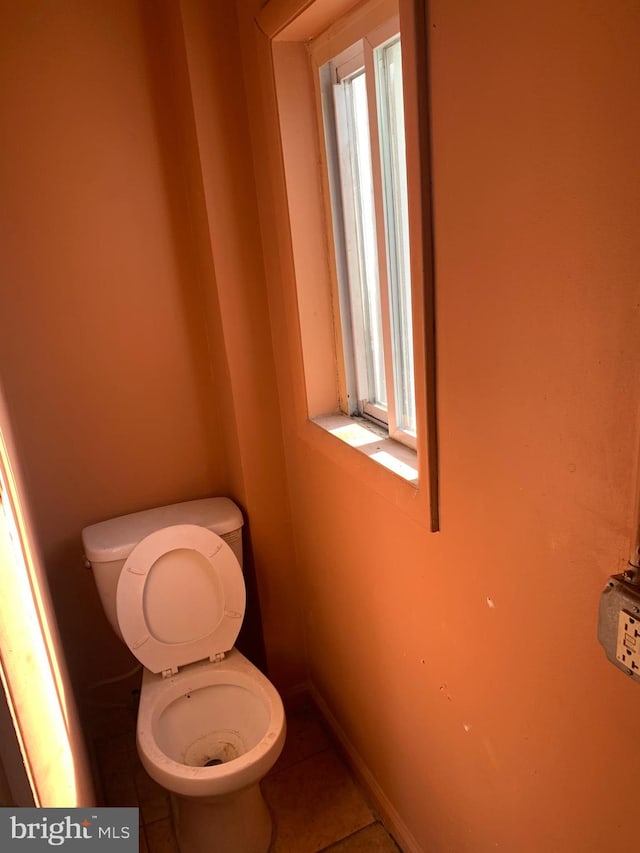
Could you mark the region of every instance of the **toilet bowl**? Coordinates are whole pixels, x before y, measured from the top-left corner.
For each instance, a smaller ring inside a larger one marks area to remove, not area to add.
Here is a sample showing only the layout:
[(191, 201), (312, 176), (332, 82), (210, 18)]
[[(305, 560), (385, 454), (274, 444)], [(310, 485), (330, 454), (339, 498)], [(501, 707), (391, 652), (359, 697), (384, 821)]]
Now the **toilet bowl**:
[(83, 542), (105, 610), (113, 627), (144, 666), (136, 731), (137, 750), (148, 775), (171, 793), (177, 838), (182, 853), (266, 853), (271, 840), (271, 820), (258, 785), (280, 755), (285, 735), (285, 717), (281, 699), (270, 681), (233, 646), (245, 611), (245, 589), (241, 566), (241, 513), (227, 498), (216, 498), (165, 507), (99, 523), (83, 530)]
[(176, 830), (181, 848), (187, 853), (212, 850), (230, 853), (267, 850), (271, 839), (271, 820), (259, 790), (259, 782), (271, 768), (281, 751), (285, 734), (284, 713), (279, 694), (265, 676), (239, 652), (234, 649), (221, 662), (189, 665), (168, 680), (145, 669), (138, 713), (136, 739), (141, 762), (150, 776), (173, 794)]
[(272, 766), (282, 747), (284, 735), (284, 715), (279, 695), (269, 681), (235, 648), (219, 663), (197, 664), (183, 668), (169, 681), (145, 670), (137, 721), (137, 747), (143, 766), (160, 785), (182, 796), (223, 796), (256, 784)]

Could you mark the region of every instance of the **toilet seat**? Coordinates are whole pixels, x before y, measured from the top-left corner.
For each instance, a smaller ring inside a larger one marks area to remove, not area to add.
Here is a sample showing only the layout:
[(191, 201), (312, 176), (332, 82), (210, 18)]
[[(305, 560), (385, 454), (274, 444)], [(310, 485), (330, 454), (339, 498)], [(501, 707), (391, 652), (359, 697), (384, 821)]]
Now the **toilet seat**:
[(117, 617), (121, 633), (130, 650), (145, 667), (153, 672), (171, 676), (182, 665), (205, 659), (217, 660), (233, 647), (241, 626), (245, 610), (245, 587), (241, 568), (231, 548), (216, 534), (204, 527), (186, 524), (167, 527), (149, 534), (135, 546), (125, 563), (119, 578), (116, 597)]

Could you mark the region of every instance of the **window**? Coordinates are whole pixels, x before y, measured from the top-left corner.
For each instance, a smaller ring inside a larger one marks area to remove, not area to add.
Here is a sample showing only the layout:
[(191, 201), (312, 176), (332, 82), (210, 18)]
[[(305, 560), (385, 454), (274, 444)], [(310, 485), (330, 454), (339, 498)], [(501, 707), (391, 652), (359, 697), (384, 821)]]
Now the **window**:
[(336, 270), (339, 291), (340, 327), (345, 364), (347, 415), (359, 414), (385, 426), (392, 438), (416, 448), (416, 406), (415, 397), (404, 118), (400, 36), (395, 18), (371, 31), (318, 67), (322, 103), (321, 107), (329, 184)]
[(426, 4), (419, 0), (268, 0), (260, 9), (249, 39), (254, 74), (249, 77), (254, 107), (249, 114), (257, 150), (258, 199), (265, 254), (265, 268), (278, 331), (273, 346), (287, 382), (288, 404), (283, 415), (291, 435), (347, 473), (348, 481), (379, 492), (417, 521), (438, 530), (438, 491), (434, 301), (432, 252)]

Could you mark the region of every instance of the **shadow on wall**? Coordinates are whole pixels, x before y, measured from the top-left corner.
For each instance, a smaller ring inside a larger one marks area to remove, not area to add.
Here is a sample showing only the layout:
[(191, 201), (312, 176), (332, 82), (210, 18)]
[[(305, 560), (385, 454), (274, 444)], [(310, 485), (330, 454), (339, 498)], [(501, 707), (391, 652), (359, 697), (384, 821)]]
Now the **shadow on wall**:
[(245, 582), (247, 600), (245, 614), (241, 629), (236, 642), (236, 647), (264, 673), (269, 676), (263, 635), (260, 606), (250, 532), (250, 523), (245, 512), (243, 511), (245, 522), (243, 529), (243, 571)]

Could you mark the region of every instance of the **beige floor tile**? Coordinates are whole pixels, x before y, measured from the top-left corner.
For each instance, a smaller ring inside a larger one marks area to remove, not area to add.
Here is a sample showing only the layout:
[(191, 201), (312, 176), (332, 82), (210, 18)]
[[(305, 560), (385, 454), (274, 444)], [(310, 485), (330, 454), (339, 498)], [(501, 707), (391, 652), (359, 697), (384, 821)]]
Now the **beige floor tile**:
[(178, 847), (173, 832), (171, 821), (167, 818), (145, 826), (145, 830), (148, 848), (149, 853), (178, 853)]
[(128, 736), (124, 735), (121, 735), (111, 738), (102, 739), (95, 742), (95, 751), (103, 782), (115, 775), (122, 774), (131, 774), (133, 767), (130, 750), (128, 746), (129, 742)]
[(353, 834), (328, 848), (326, 853), (399, 853), (399, 849), (380, 823), (375, 823)]
[(266, 778), (262, 786), (265, 797), (274, 817), (276, 835), (272, 853), (313, 853), (372, 823), (375, 819), (363, 796), (333, 749), (328, 749)]
[(134, 778), (142, 821), (145, 825), (170, 816), (170, 800), (168, 791), (163, 788), (150, 777), (141, 765), (136, 769)]
[(131, 752), (136, 750), (135, 731), (130, 730), (108, 738), (100, 740), (98, 743), (102, 746), (114, 751), (124, 751)]
[(108, 738), (135, 731), (136, 721), (136, 711), (128, 708), (124, 709), (117, 708), (101, 712), (91, 720), (90, 727), (94, 738)]
[(307, 709), (287, 714), (287, 732), (285, 744), (281, 755), (271, 772), (278, 772), (329, 747), (330, 743), (325, 730), (322, 726), (318, 714), (314, 710)]
[(105, 795), (106, 805), (111, 806), (125, 806), (138, 807), (138, 802), (137, 795), (134, 783), (133, 776), (129, 773), (118, 773), (104, 779)]
[(140, 826), (139, 835), (139, 853), (149, 853), (145, 835), (144, 830), (142, 826)]

